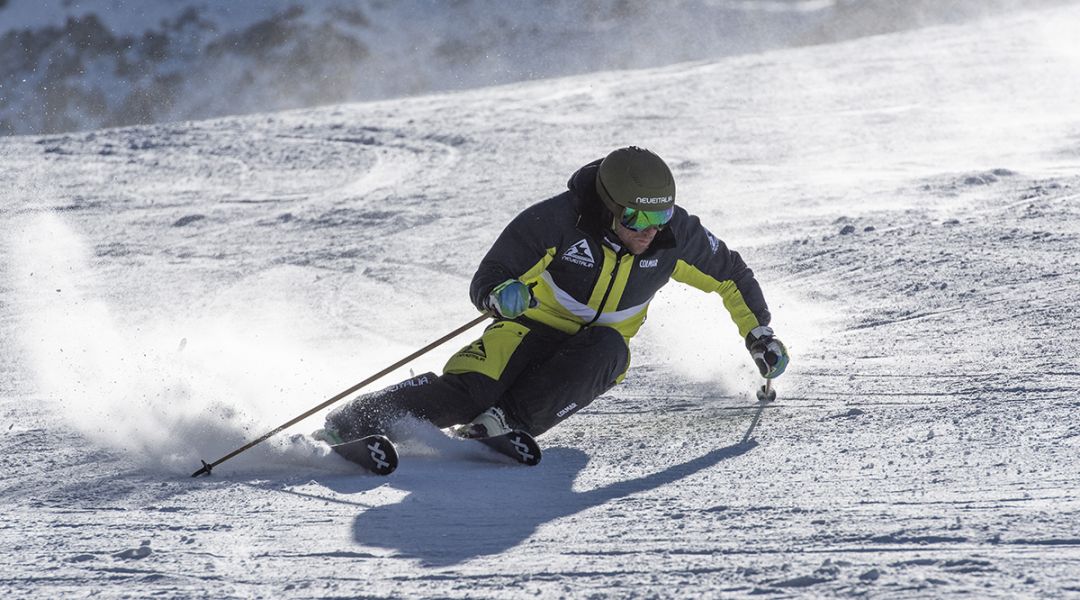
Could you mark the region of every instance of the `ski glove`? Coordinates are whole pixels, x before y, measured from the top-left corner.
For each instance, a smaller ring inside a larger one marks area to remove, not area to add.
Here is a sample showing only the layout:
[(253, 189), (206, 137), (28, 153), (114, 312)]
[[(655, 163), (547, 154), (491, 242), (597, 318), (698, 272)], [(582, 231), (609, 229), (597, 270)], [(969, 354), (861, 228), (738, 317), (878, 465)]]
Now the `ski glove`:
[(749, 351), (762, 376), (767, 379), (772, 379), (778, 377), (784, 372), (789, 361), (787, 350), (783, 343), (775, 337), (772, 329), (767, 326), (759, 326), (750, 331), (746, 339), (746, 344)]
[(489, 295), (485, 304), (486, 308), (494, 311), (500, 316), (507, 319), (512, 319), (521, 315), (529, 308), (537, 306), (537, 302), (530, 287), (516, 279), (509, 279), (495, 287)]

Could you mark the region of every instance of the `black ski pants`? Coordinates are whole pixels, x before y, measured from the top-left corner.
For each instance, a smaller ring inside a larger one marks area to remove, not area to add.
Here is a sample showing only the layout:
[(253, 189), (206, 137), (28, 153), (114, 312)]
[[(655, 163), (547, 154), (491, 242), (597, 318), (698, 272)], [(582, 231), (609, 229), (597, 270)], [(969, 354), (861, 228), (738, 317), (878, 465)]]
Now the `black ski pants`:
[(618, 382), (628, 368), (629, 353), (626, 341), (616, 330), (604, 326), (587, 327), (573, 335), (524, 318), (516, 320), (499, 320), (489, 326), (482, 337), (452, 356), (441, 376), (425, 373), (379, 391), (360, 396), (330, 413), (326, 422), (347, 440), (375, 433), (393, 433), (393, 424), (406, 415), (430, 421), (440, 428), (466, 423), (494, 405), (504, 410), (510, 426), (539, 435), (586, 406)]

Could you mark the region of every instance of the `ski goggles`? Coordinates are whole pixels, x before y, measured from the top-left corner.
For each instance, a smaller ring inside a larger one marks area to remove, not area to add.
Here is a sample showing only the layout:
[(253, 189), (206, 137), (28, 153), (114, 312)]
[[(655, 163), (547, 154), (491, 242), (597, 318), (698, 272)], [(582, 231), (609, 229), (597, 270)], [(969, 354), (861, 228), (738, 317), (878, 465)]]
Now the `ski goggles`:
[(673, 206), (665, 210), (652, 211), (636, 209), (627, 207), (623, 211), (620, 217), (620, 223), (626, 228), (636, 232), (644, 231), (650, 227), (654, 227), (658, 229), (662, 229), (666, 226), (673, 216), (674, 212)]

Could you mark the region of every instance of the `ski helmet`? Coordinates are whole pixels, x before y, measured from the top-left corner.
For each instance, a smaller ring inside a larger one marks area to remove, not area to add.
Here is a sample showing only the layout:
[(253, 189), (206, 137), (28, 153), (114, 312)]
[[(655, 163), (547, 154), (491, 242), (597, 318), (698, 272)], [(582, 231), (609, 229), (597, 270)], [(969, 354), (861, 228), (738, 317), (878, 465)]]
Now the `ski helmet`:
[(599, 167), (596, 182), (596, 189), (605, 206), (615, 215), (620, 215), (627, 208), (646, 211), (664, 211), (673, 207), (675, 200), (675, 182), (671, 171), (664, 161), (654, 152), (634, 146), (616, 149), (605, 157)]

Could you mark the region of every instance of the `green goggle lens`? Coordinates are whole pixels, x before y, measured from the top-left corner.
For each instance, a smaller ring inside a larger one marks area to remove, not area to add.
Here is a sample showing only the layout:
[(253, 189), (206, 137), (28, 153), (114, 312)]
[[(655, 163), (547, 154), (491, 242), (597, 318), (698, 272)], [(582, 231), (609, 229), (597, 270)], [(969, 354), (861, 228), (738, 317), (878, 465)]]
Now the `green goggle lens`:
[(620, 223), (625, 227), (634, 231), (642, 231), (650, 227), (655, 227), (658, 229), (662, 229), (666, 226), (673, 216), (674, 212), (674, 206), (665, 210), (653, 211), (642, 210), (630, 208), (625, 208), (620, 219)]

